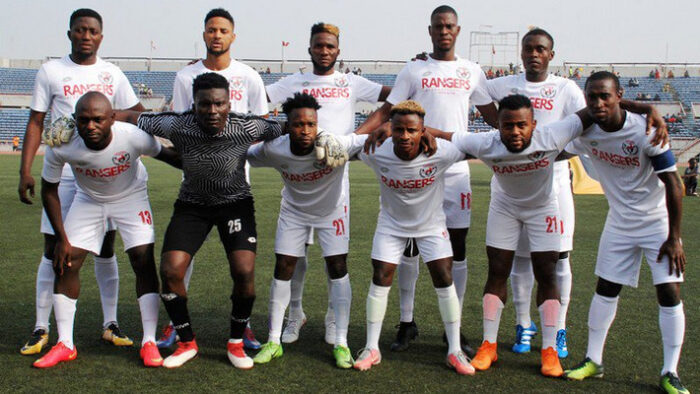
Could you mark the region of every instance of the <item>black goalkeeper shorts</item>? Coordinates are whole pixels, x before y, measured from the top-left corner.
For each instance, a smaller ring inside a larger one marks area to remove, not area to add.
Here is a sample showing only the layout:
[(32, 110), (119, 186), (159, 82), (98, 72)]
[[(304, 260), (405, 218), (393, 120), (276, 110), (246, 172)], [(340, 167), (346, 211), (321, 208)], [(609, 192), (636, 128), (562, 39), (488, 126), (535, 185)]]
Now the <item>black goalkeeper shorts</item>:
[(249, 197), (230, 204), (220, 206), (206, 207), (189, 204), (177, 200), (174, 205), (174, 211), (164, 237), (163, 253), (177, 250), (186, 252), (193, 256), (198, 250), (206, 239), (212, 227), (216, 226), (227, 256), (233, 251), (240, 250), (249, 250), (256, 253), (257, 237), (253, 198)]

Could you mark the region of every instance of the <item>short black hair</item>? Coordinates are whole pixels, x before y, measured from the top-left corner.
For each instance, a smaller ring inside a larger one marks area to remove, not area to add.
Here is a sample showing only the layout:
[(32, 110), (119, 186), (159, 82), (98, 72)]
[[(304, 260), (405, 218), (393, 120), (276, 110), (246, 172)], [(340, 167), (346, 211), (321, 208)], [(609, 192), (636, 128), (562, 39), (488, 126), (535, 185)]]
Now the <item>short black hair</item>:
[(205, 26), (210, 19), (216, 17), (222, 17), (230, 21), (232, 25), (236, 26), (235, 25), (234, 20), (230, 13), (226, 10), (222, 8), (217, 8), (210, 10), (206, 15), (204, 21)]
[(614, 81), (615, 87), (617, 91), (620, 91), (621, 89), (619, 78), (613, 73), (608, 71), (599, 71), (590, 75), (586, 81), (584, 86), (584, 90), (586, 89), (590, 82), (597, 81), (605, 80), (606, 79), (610, 79)]
[(526, 108), (532, 111), (532, 105), (530, 99), (526, 96), (518, 94), (517, 94), (507, 96), (499, 101), (498, 113), (499, 113), (506, 109), (509, 110), (517, 110), (522, 108)]
[(85, 8), (81, 8), (74, 11), (71, 15), (69, 21), (69, 28), (73, 28), (72, 27), (75, 21), (79, 18), (85, 17), (89, 17), (97, 19), (102, 29), (103, 25), (103, 21), (101, 16), (99, 13), (92, 9)]
[(306, 93), (302, 93), (296, 92), (294, 96), (287, 99), (282, 105), (283, 112), (289, 117), (292, 111), (296, 109), (303, 108), (310, 108), (318, 111), (321, 107), (318, 103), (316, 99), (312, 96)]
[(446, 5), (441, 5), (434, 9), (430, 16), (432, 20), (432, 17), (438, 14), (446, 13), (450, 13), (458, 17), (458, 15), (456, 11), (453, 7)]
[(213, 72), (209, 72), (207, 73), (201, 74), (194, 79), (193, 84), (193, 97), (199, 90), (203, 90), (219, 88), (224, 89), (228, 92), (229, 88), (229, 83), (227, 79), (221, 75)]
[(544, 36), (549, 40), (551, 44), (550, 49), (551, 51), (554, 47), (554, 41), (553, 37), (545, 30), (537, 27), (528, 31), (523, 37), (520, 44), (524, 43), (527, 38), (531, 36), (535, 36), (539, 35)]

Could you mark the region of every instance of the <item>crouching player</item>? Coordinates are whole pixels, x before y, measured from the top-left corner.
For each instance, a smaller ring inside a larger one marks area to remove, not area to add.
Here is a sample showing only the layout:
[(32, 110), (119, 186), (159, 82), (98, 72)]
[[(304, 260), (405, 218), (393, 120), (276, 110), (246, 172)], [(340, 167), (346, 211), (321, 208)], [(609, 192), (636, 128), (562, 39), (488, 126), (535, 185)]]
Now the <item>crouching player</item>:
[(687, 393), (678, 376), (677, 370), (685, 329), (685, 317), (680, 292), (686, 261), (681, 239), (682, 192), (676, 171), (675, 160), (668, 145), (654, 146), (644, 132), (646, 119), (620, 109), (622, 93), (618, 78), (609, 72), (598, 72), (588, 78), (585, 89), (588, 110), (596, 123), (587, 134), (570, 144), (566, 150), (573, 153), (588, 154), (595, 168), (609, 204), (609, 211), (600, 241), (595, 273), (599, 279), (590, 307), (588, 318), (589, 333), (586, 357), (581, 363), (566, 372), (566, 378), (576, 380), (603, 376), (602, 356), (607, 334), (614, 320), (622, 285), (637, 287), (643, 254), (650, 267), (659, 305), (659, 323), (663, 345), (663, 364), (660, 383), (662, 390), (669, 393)]
[(430, 273), (438, 298), (438, 303), (448, 341), (447, 365), (463, 375), (475, 373), (460, 347), (460, 304), (452, 278), (452, 252), (443, 209), (444, 173), (453, 163), (465, 159), (464, 155), (447, 142), (438, 140), (437, 150), (431, 158), (421, 154), (421, 141), (425, 130), (423, 121), (425, 116), (423, 108), (416, 101), (404, 101), (395, 105), (390, 112), (392, 138), (376, 149), (374, 154), (360, 153), (359, 158), (374, 170), (380, 184), (381, 206), (371, 254), (374, 271), (367, 298), (367, 343), (354, 365), (356, 369), (364, 371), (381, 362), (381, 355), (378, 344), (394, 273), (409, 240), (414, 238)]
[[(179, 159), (175, 152), (162, 147), (155, 139), (132, 125), (115, 121), (114, 113), (108, 99), (99, 92), (88, 92), (76, 104), (75, 120), (80, 138), (74, 138), (67, 144), (47, 150), (42, 175), (42, 201), (57, 237), (54, 265), (56, 273), (53, 302), (59, 336), (57, 345), (43, 357), (34, 362), (34, 366), (40, 368), (51, 367), (62, 361), (73, 361), (78, 354), (73, 342), (73, 325), (80, 288), (79, 271), (88, 252), (99, 254), (108, 218), (117, 224), (133, 269), (136, 275), (136, 291), (142, 318), (143, 336), (140, 354), (146, 367), (159, 367), (163, 362), (155, 343), (159, 303), (159, 290), (153, 251), (154, 241), (153, 218), (147, 193), (146, 173), (140, 169), (140, 155), (153, 156), (177, 166)], [(79, 188), (64, 223), (57, 192), (63, 166), (67, 163), (72, 167)]]
[[(315, 140), (324, 138), (317, 128), (317, 110), (321, 108), (315, 98), (307, 94), (297, 93), (283, 104), (283, 109), (288, 118), (287, 127), (288, 135), (250, 147), (246, 158), (253, 167), (265, 166), (274, 168), (280, 172), (284, 185), (275, 243), (276, 263), (270, 292), (268, 341), (254, 359), (257, 364), (267, 363), (284, 354), (280, 341), (285, 311), (290, 302), (291, 294), (291, 280), (298, 258), (305, 256), (305, 242), (313, 228), (318, 235), (330, 280), (330, 294), (336, 325), (333, 352), (338, 368), (352, 368), (353, 361), (347, 342), (351, 295), (351, 287), (346, 265), (349, 239), (349, 232), (345, 191), (342, 185), (345, 166), (332, 168), (319, 161), (314, 153)], [(346, 137), (336, 137), (351, 156), (357, 154), (363, 146), (366, 137), (353, 134)]]

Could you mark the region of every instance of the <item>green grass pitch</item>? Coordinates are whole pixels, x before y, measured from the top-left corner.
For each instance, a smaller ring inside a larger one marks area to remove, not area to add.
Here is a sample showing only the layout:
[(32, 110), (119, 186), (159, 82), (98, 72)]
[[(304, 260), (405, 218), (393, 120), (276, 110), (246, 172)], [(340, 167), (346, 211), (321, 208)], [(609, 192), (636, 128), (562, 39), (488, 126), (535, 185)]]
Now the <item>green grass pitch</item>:
[[(17, 198), (19, 156), (0, 156), (0, 268), (0, 392), (218, 392), (222, 391), (261, 392), (283, 391), (334, 392), (464, 391), (491, 392), (655, 392), (662, 363), (662, 348), (658, 325), (658, 310), (648, 268), (643, 268), (638, 289), (624, 288), (605, 352), (606, 378), (581, 382), (547, 379), (539, 375), (539, 336), (534, 340), (533, 353), (517, 356), (509, 351), (514, 335), (514, 312), (509, 299), (501, 321), (499, 360), (490, 370), (472, 377), (461, 377), (444, 367), (445, 347), (441, 342), (442, 327), (435, 294), (424, 266), (420, 270), (415, 317), (421, 333), (412, 347), (404, 353), (391, 353), (388, 348), (394, 337), (399, 314), (396, 284), (392, 290), (380, 344), (383, 354), (383, 363), (364, 373), (335, 369), (330, 346), (323, 341), (327, 293), (325, 277), (318, 247), (313, 246), (303, 305), (309, 320), (297, 343), (285, 346), (284, 357), (247, 372), (231, 367), (225, 355), (232, 284), (223, 251), (215, 231), (197, 255), (189, 299), (190, 311), (200, 350), (199, 357), (178, 370), (143, 369), (136, 348), (116, 348), (99, 341), (102, 315), (90, 257), (83, 269), (83, 285), (76, 318), (75, 339), (79, 355), (76, 361), (43, 371), (30, 368), (36, 357), (21, 356), (18, 351), (33, 327), (35, 278), (43, 243), (38, 231), (40, 212), (39, 188), (33, 206), (22, 205)], [(378, 186), (373, 174), (362, 163), (351, 163), (351, 240), (348, 267), (354, 292), (348, 341), (354, 354), (365, 344), (365, 299), (371, 276), (369, 253), (378, 210)], [(608, 206), (603, 196), (576, 196), (577, 217), (575, 245), (572, 260), (574, 283), (569, 316), (570, 357), (562, 362), (566, 369), (585, 357), (587, 334), (587, 314), (596, 279), (593, 270), (598, 242)], [(256, 276), (257, 298), (251, 322), (261, 342), (267, 338), (267, 308), (274, 261), (273, 247), (281, 184), (278, 173), (268, 169), (252, 171), (259, 239)], [(472, 164), (473, 218), (468, 240), (469, 278), (462, 321), (463, 331), (476, 346), (481, 340), (481, 296), (487, 269), (484, 242), (491, 172), (482, 164)], [(697, 257), (700, 253), (697, 225), (700, 221), (700, 199), (685, 198), (683, 229), (688, 265), (683, 291), (687, 331), (680, 367), (681, 378), (690, 391), (700, 389), (698, 324), (700, 317)], [(157, 228), (156, 250), (160, 250), (162, 239), (180, 183), (181, 173), (149, 158), (144, 160), (150, 174), (149, 191)], [(121, 280), (120, 287), (119, 322), (124, 332), (140, 343), (141, 332), (138, 306), (134, 291), (134, 277), (119, 240), (117, 244)], [(34, 165), (35, 180), (40, 181), (41, 157)], [(161, 307), (160, 324), (167, 322), (165, 310)], [(57, 339), (52, 317), (51, 344)], [(539, 326), (539, 317), (533, 303), (532, 315)]]

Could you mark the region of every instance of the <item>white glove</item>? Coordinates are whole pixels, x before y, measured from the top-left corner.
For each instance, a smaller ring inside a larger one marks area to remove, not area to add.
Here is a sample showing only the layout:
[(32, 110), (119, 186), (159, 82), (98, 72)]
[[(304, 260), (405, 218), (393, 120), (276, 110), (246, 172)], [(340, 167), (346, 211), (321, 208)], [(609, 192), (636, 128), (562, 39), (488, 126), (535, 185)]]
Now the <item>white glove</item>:
[(59, 146), (65, 143), (69, 142), (75, 130), (75, 122), (73, 118), (64, 116), (59, 118), (51, 124), (49, 128), (45, 128), (42, 134), (42, 141), (49, 146)]
[(315, 141), (315, 151), (317, 160), (324, 161), (327, 166), (334, 168), (344, 165), (348, 160), (348, 152), (332, 134), (327, 132), (319, 132)]

